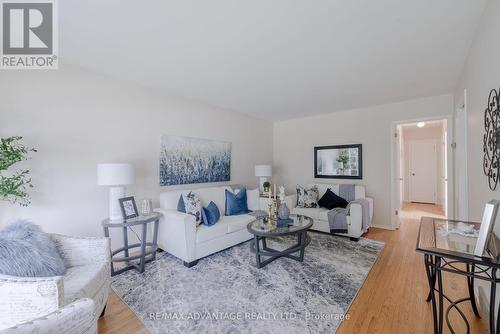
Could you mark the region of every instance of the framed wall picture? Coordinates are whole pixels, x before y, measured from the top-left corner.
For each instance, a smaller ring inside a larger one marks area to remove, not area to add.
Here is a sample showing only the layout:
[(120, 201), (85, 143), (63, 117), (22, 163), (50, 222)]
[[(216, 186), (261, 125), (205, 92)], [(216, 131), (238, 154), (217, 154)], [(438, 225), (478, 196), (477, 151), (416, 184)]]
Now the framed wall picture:
[(134, 218), (139, 216), (136, 204), (134, 197), (126, 197), (124, 198), (120, 198), (119, 201), (124, 221), (125, 220), (133, 218)]
[(362, 179), (362, 144), (352, 144), (348, 145), (338, 145), (314, 147), (314, 178), (358, 179)]

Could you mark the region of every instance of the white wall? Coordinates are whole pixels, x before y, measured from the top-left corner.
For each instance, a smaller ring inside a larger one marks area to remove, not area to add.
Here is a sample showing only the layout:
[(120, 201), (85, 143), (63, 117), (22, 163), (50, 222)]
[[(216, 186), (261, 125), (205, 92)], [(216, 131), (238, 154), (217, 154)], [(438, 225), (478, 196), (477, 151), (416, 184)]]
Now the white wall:
[(160, 191), (168, 188), (159, 188), (159, 161), (160, 139), (162, 134), (179, 135), (228, 141), (232, 143), (231, 182), (257, 186), (257, 180), (254, 175), (254, 164), (272, 162), (272, 127), (270, 123), (240, 114), (223, 110), (190, 100), (172, 96), (122, 81), (115, 80), (63, 65), (58, 71), (3, 71), (0, 75), (0, 137), (20, 135), (25, 137), (25, 143), (38, 149), (31, 160), (23, 164), (31, 170), (34, 187), (32, 192), (33, 201), (29, 207), (24, 208), (4, 202), (0, 203), (0, 226), (19, 217), (29, 218), (43, 227), (47, 231), (75, 235), (102, 236), (100, 221), (108, 215), (108, 188), (96, 186), (96, 165), (101, 162), (130, 162), (136, 167), (137, 182), (128, 191), (138, 199), (148, 197), (157, 201)]
[[(500, 1), (494, 0), (489, 2), (484, 14), (475, 40), (470, 51), (462, 76), (455, 93), (455, 101), (457, 105), (463, 93), (464, 88), (467, 89), (468, 135), (468, 162), (469, 212), (469, 219), (480, 220), (485, 203), (492, 198), (500, 199), (500, 185), (495, 192), (489, 189), (487, 177), (484, 175), (482, 166), (483, 158), (484, 112), (487, 106), (488, 98), (491, 89), (500, 89), (500, 68), (499, 64), (500, 54), (500, 45), (498, 41), (500, 37)], [(500, 224), (498, 222), (496, 230), (500, 236)]]
[[(367, 189), (367, 195), (373, 197), (375, 202), (374, 219), (374, 224), (382, 227), (391, 228), (391, 125), (393, 121), (410, 120), (441, 115), (450, 115), (453, 111), (453, 95), (442, 95), (385, 105), (331, 113), (317, 116), (278, 122), (274, 123), (274, 160), (275, 174), (279, 183), (285, 184), (288, 193), (292, 193), (297, 183), (306, 184), (311, 182), (338, 183), (358, 183), (365, 184)], [(314, 180), (313, 163), (313, 146), (343, 144), (359, 144), (363, 144), (363, 180), (328, 180), (322, 179)]]
[[(468, 56), (461, 79), (455, 91), (455, 103), (457, 108), (462, 96), (464, 88), (467, 89), (468, 137), (468, 183), (469, 219), (473, 221), (480, 221), (485, 203), (491, 199), (500, 199), (500, 184), (495, 192), (489, 189), (487, 177), (484, 175), (482, 166), (483, 156), (484, 112), (487, 106), (488, 98), (491, 89), (500, 89), (500, 68), (499, 64), (500, 54), (500, 43), (498, 43), (500, 36), (500, 0), (490, 0), (485, 10), (475, 39)], [(487, 304), (489, 297), (489, 286), (482, 282), (477, 282), (480, 290), (479, 295), (480, 301)], [(495, 234), (500, 237), (500, 217), (496, 217)], [(500, 292), (500, 286), (497, 290), (497, 296)]]
[(444, 177), (444, 170), (443, 166), (444, 162), (444, 154), (442, 144), (443, 129), (442, 122), (434, 124), (426, 124), (423, 128), (419, 128), (415, 125), (411, 126), (403, 126), (404, 152), (404, 191), (404, 201), (410, 201), (409, 197), (411, 175), (410, 164), (410, 141), (428, 139), (435, 141), (436, 145), (436, 157), (437, 155), (436, 164), (436, 204), (443, 205), (444, 189), (442, 181)]

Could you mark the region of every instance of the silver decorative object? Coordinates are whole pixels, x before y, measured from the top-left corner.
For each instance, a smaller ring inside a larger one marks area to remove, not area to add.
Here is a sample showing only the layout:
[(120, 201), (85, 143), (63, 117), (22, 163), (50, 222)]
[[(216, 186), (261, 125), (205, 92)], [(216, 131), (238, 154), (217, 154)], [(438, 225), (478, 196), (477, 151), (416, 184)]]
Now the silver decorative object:
[(152, 200), (150, 199), (144, 199), (141, 201), (141, 205), (140, 214), (143, 216), (151, 215), (152, 211)]

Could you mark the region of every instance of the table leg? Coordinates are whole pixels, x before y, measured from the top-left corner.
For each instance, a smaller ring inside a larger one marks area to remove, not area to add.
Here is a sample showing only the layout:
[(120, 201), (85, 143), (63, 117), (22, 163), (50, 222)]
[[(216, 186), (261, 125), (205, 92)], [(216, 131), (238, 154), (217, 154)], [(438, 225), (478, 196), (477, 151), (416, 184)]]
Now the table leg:
[(298, 234), (299, 236), (300, 252), (299, 257), (299, 261), (302, 262), (303, 262), (305, 249), (305, 244), (307, 233), (308, 232), (302, 232)]
[[(430, 283), (429, 293), (427, 298), (426, 300), (427, 302), (431, 301), (431, 294), (434, 293), (436, 281), (436, 276), (435, 269), (431, 266), (430, 265), (429, 272), (429, 273), (431, 280), (432, 283)], [(427, 255), (431, 263), (434, 263), (434, 259), (432, 255)]]
[(467, 273), (471, 274), (471, 276), (467, 276), (467, 282), (470, 300), (471, 300), (471, 305), (475, 315), (480, 318), (480, 316), (476, 303), (474, 288), (474, 279), (475, 265), (466, 264), (466, 267)]
[(439, 334), (443, 334), (443, 322), (444, 314), (443, 309), (444, 305), (443, 296), (442, 273), (440, 267), (441, 262), (441, 258), (439, 257), (435, 257), (436, 272), (437, 276), (438, 288), (439, 312), (438, 331)]
[[(254, 239), (255, 248), (256, 260), (256, 264), (257, 268), (261, 268), (260, 250), (259, 241), (258, 237), (255, 234)], [(263, 243), (265, 243), (265, 238), (263, 238)]]
[(490, 311), (489, 318), (489, 329), (490, 333), (499, 333), (497, 332), (499, 331), (495, 332), (495, 316), (496, 290), (497, 268), (492, 268), (491, 275), (491, 279), (492, 279), (491, 283), (490, 292), (490, 306), (489, 313)]
[[(154, 223), (153, 240), (152, 245), (153, 243), (153, 247), (157, 249), (158, 244), (157, 242), (158, 234), (159, 220), (156, 220)], [(156, 258), (156, 251), (154, 251), (152, 255), (152, 259), (155, 260)]]
[(147, 239), (147, 224), (143, 224), (142, 227), (142, 233), (141, 248), (140, 267), (140, 271), (138, 272), (142, 273), (144, 272), (145, 264), (146, 245)]
[(430, 291), (429, 292), (428, 301), (430, 300), (432, 303), (433, 320), (434, 328), (434, 333), (438, 333), (437, 320), (437, 314), (435, 296), (434, 290), (435, 286), (435, 275), (432, 274), (432, 268), (431, 264), (434, 264), (433, 257), (427, 254), (424, 255), (425, 259), (425, 266), (428, 279), (429, 287)]
[(123, 236), (123, 241), (125, 249), (124, 250), (124, 255), (125, 257), (129, 257), (129, 251), (128, 246), (129, 248), (128, 241), (128, 231), (126, 226), (124, 226), (122, 230)]

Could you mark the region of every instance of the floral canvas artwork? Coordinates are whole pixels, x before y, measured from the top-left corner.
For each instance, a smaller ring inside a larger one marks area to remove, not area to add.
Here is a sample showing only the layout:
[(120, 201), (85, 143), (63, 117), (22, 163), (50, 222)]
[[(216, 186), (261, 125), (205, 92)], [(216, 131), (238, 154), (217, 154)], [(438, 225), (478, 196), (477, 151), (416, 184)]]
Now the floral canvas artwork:
[(230, 181), (231, 159), (231, 143), (227, 142), (187, 137), (163, 135), (161, 141), (160, 164), (160, 186), (165, 186), (200, 183), (219, 182)]

